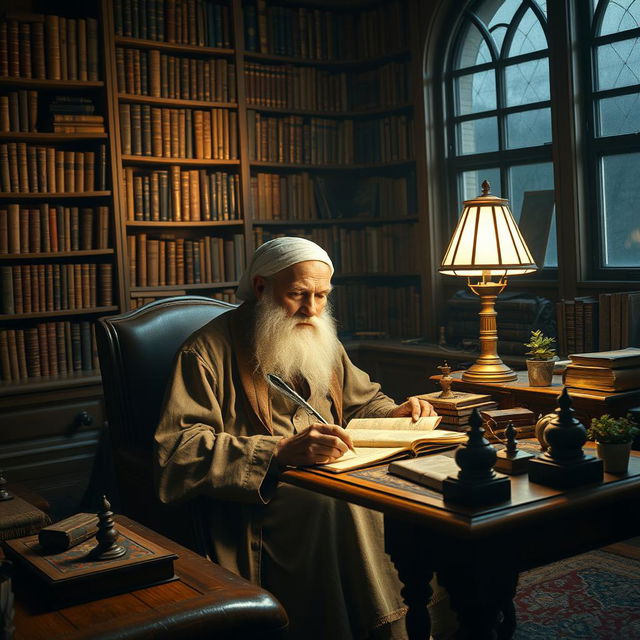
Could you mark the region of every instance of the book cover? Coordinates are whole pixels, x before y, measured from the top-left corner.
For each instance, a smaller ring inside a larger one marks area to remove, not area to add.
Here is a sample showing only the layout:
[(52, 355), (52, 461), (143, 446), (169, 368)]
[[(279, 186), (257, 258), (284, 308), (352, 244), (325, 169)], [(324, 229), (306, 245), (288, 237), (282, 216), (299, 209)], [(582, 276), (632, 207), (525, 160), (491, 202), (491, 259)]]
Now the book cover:
[(442, 455), (429, 455), (419, 457), (414, 459), (393, 461), (389, 464), (388, 473), (395, 475), (435, 490), (441, 492), (443, 485), (443, 481), (449, 476), (457, 476), (460, 469), (455, 461), (453, 457)]

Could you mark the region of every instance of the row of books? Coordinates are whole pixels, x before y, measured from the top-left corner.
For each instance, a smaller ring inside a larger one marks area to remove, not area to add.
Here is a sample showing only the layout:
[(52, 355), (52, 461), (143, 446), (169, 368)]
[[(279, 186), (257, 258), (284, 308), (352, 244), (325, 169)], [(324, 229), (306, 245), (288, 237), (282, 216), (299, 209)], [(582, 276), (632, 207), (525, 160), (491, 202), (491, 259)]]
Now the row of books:
[(412, 182), (405, 177), (371, 177), (356, 179), (350, 177), (327, 178), (304, 172), (284, 175), (273, 173), (258, 173), (250, 178), (250, 186), (255, 220), (334, 220), (338, 221), (342, 218), (373, 218), (378, 217), (401, 218), (410, 216), (408, 186)]
[(0, 379), (5, 382), (12, 382), (45, 376), (55, 376), (69, 374), (78, 371), (90, 371), (98, 368), (97, 350), (93, 325), (88, 321), (60, 321), (39, 323), (27, 328), (0, 330)]
[(261, 106), (294, 109), (319, 110), (338, 113), (351, 110), (396, 106), (408, 100), (408, 88), (407, 67), (405, 63), (391, 62), (372, 70), (345, 72), (334, 72), (307, 66), (301, 67), (290, 65), (270, 65), (251, 63), (245, 64), (245, 79), (248, 104)]
[(229, 8), (226, 4), (211, 2), (207, 0), (113, 0), (115, 31), (117, 35), (178, 44), (224, 48), (230, 48), (232, 40)]
[(94, 308), (98, 306), (111, 306), (113, 286), (112, 265), (108, 263), (55, 263), (51, 264), (0, 266), (0, 281), (2, 285), (2, 314), (14, 314)]
[(236, 91), (235, 64), (223, 58), (207, 59), (181, 57), (164, 54), (155, 49), (149, 51), (118, 47), (116, 51), (116, 69), (118, 89), (120, 93), (177, 99), (229, 102), (236, 102)]
[[(226, 288), (221, 290), (207, 291), (205, 295), (208, 297), (213, 298), (234, 304), (238, 303), (235, 293), (235, 288)], [(155, 296), (134, 296), (131, 300), (131, 309), (137, 309), (144, 305), (166, 297), (168, 296), (159, 297)], [(186, 290), (176, 289), (170, 293), (171, 296), (186, 295)]]
[(10, 204), (0, 209), (0, 254), (36, 254), (44, 252), (64, 252), (81, 250), (104, 249), (109, 248), (109, 208), (105, 206), (90, 208), (52, 206), (47, 203), (41, 203), (38, 208), (25, 208), (17, 204)]
[(602, 395), (640, 388), (640, 348), (634, 347), (588, 353), (572, 354), (570, 363), (563, 374), (563, 381), (566, 386), (597, 395)]
[(54, 15), (37, 15), (30, 20), (5, 19), (0, 21), (0, 77), (64, 80), (98, 81), (98, 35), (97, 20), (93, 18), (70, 18)]
[(332, 258), (337, 273), (381, 273), (388, 274), (414, 272), (416, 268), (415, 230), (409, 225), (395, 225), (368, 226), (356, 229), (350, 229), (334, 226), (309, 229), (288, 228), (286, 233), (271, 232), (261, 227), (254, 227), (254, 235), (256, 246), (276, 237), (291, 235), (306, 238), (318, 244), (327, 250)]
[(338, 329), (342, 336), (373, 332), (377, 335), (383, 334), (405, 338), (412, 338), (422, 334), (421, 324), (420, 295), (416, 286), (389, 287), (351, 283), (338, 284), (331, 296), (336, 318), (339, 319)]
[(237, 281), (244, 270), (244, 235), (235, 234), (227, 238), (207, 236), (196, 240), (187, 239), (169, 234), (148, 237), (146, 233), (139, 233), (127, 237), (130, 277), (132, 286), (144, 287), (171, 286), (186, 284), (233, 282)]
[(269, 117), (249, 109), (248, 114), (248, 146), (250, 159), (255, 161), (278, 162), (301, 164), (329, 164), (346, 165), (356, 163), (390, 162), (401, 160), (410, 160), (413, 156), (413, 121), (403, 115), (372, 119), (367, 121), (341, 120), (299, 116)]
[(76, 151), (22, 143), (9, 142), (0, 144), (0, 183), (3, 192), (24, 193), (63, 193), (100, 191), (107, 189), (106, 152), (105, 144), (99, 145), (97, 152), (89, 151)]
[(197, 221), (236, 220), (240, 219), (240, 190), (238, 174), (223, 172), (210, 172), (204, 169), (182, 170), (180, 166), (172, 166), (168, 169), (156, 170), (149, 172), (141, 172), (131, 167), (125, 167), (123, 175), (127, 206), (128, 219), (132, 221)]
[(245, 45), (248, 51), (321, 60), (350, 60), (375, 56), (398, 50), (406, 46), (406, 35), (405, 16), (401, 2), (397, 1), (360, 10), (358, 14), (307, 7), (269, 6), (265, 0), (254, 0), (244, 5)]
[(571, 300), (563, 299), (556, 304), (559, 350), (560, 355), (565, 356), (574, 353), (615, 350), (640, 344), (640, 291), (605, 293), (596, 296), (581, 296)]
[(407, 176), (393, 177), (355, 177), (351, 175), (315, 176), (315, 191), (319, 219), (362, 218), (374, 218), (379, 217), (401, 219), (416, 213), (417, 207), (415, 196), (415, 173), (409, 172)]
[(0, 96), (0, 131), (5, 132), (33, 132), (37, 131), (38, 106), (38, 92), (31, 90), (10, 91), (7, 95)]
[(52, 121), (53, 132), (58, 133), (105, 133), (105, 128), (104, 117), (100, 115), (72, 114), (53, 114)]
[(133, 155), (175, 158), (189, 158), (222, 160), (237, 159), (237, 113), (233, 110), (218, 108), (207, 110), (199, 110), (184, 108), (158, 108), (147, 105), (129, 104), (119, 104), (122, 152), (126, 155)]

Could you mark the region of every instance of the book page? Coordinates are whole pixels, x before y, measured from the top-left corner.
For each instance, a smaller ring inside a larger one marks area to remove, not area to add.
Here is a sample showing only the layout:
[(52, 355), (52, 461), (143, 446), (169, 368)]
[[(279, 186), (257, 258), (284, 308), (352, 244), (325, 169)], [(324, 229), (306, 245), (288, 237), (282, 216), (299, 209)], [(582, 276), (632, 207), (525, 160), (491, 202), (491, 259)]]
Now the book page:
[(357, 447), (355, 452), (349, 450), (340, 458), (334, 462), (318, 465), (320, 469), (339, 473), (375, 464), (405, 454), (407, 451), (406, 447), (366, 447), (358, 449)]
[(434, 441), (438, 442), (451, 440), (456, 441), (462, 441), (466, 440), (466, 434), (462, 433), (443, 430), (423, 431), (401, 430), (358, 429), (349, 433), (353, 442), (355, 447), (398, 447), (403, 446), (410, 449), (413, 444), (424, 442), (430, 442)]
[(408, 417), (374, 418), (352, 419), (347, 425), (346, 429), (361, 429), (391, 431), (399, 430), (430, 431), (436, 428), (441, 420), (441, 416), (420, 417), (415, 423), (410, 416)]

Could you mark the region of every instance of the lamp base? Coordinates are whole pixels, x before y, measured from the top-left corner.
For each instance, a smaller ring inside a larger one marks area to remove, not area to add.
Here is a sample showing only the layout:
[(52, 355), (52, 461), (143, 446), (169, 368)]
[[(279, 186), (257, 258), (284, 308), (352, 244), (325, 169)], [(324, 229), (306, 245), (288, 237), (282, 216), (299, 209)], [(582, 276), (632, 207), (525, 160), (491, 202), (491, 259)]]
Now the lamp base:
[(508, 382), (517, 380), (517, 373), (497, 358), (497, 362), (488, 363), (484, 363), (477, 361), (470, 367), (462, 373), (462, 380), (471, 382), (482, 383), (495, 383)]

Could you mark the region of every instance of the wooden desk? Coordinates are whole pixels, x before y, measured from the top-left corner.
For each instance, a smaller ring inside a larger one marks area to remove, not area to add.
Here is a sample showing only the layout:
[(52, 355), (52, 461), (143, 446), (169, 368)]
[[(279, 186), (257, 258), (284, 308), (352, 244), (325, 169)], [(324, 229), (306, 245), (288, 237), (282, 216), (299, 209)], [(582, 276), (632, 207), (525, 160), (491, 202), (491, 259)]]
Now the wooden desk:
[(342, 474), (333, 474), (316, 470), (293, 470), (285, 472), (283, 479), (289, 483), (384, 512), (387, 549), (395, 563), (404, 584), (403, 596), (409, 608), (407, 626), (411, 638), (427, 638), (430, 625), (426, 605), (431, 594), (428, 583), (434, 571), (449, 592), (452, 605), (459, 617), (463, 638), (510, 638), (515, 628), (514, 596), (519, 572), (628, 538), (640, 532), (640, 455), (633, 452), (628, 475), (621, 476), (605, 474), (604, 482), (564, 492), (529, 482), (526, 475), (511, 478), (511, 501), (483, 508), (472, 508), (444, 503), (441, 494), (386, 474), (386, 465)]
[(115, 519), (151, 541), (177, 553), (179, 557), (174, 563), (177, 580), (78, 605), (53, 610), (21, 585), (16, 586), (15, 640), (50, 640), (55, 637), (70, 640), (136, 640), (145, 638), (281, 638), (288, 623), (285, 611), (271, 594), (185, 548), (123, 516), (119, 516)]
[[(453, 379), (452, 388), (458, 391), (489, 394), (499, 403), (500, 408), (523, 407), (529, 408), (537, 414), (546, 414), (556, 409), (557, 405), (556, 401), (563, 388), (561, 375), (554, 375), (552, 385), (548, 387), (531, 387), (528, 383), (528, 375), (526, 371), (517, 372), (518, 377), (516, 381), (504, 383), (479, 383), (463, 381), (461, 370), (451, 373)], [(572, 406), (579, 420), (587, 427), (593, 417), (598, 417), (605, 413), (615, 416), (623, 416), (631, 408), (640, 405), (640, 389), (601, 396), (589, 395), (588, 391), (571, 390)], [(439, 390), (440, 374), (429, 377)]]

